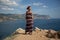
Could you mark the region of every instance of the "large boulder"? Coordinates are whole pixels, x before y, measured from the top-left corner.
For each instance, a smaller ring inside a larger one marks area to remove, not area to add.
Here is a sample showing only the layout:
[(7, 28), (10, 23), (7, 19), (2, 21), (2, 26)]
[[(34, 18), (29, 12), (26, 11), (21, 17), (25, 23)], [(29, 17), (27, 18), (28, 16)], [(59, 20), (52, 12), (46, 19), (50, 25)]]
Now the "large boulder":
[(50, 30), (50, 32), (53, 34), (58, 32), (54, 30)]
[(19, 28), (12, 34), (16, 34), (25, 33), (25, 30), (21, 28)]
[(57, 36), (57, 32), (53, 30), (49, 30), (47, 33), (49, 34), (45, 35), (50, 38), (56, 38)]

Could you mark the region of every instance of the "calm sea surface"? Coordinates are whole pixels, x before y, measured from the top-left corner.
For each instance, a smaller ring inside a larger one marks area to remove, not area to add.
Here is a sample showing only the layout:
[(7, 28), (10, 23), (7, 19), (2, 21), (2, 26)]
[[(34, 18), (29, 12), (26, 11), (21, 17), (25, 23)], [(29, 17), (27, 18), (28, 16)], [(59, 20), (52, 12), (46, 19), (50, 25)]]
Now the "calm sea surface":
[[(1, 39), (6, 36), (10, 35), (12, 33), (18, 28), (23, 28), (24, 29), (25, 28), (25, 24), (26, 24), (25, 20), (21, 19), (21, 20), (12, 21), (8, 21), (0, 22), (0, 39)], [(33, 27), (37, 27), (43, 29), (49, 29), (47, 30), (52, 29), (57, 31), (60, 30), (60, 19), (53, 19), (45, 20), (39, 19), (35, 19), (34, 22), (33, 26), (34, 25)]]

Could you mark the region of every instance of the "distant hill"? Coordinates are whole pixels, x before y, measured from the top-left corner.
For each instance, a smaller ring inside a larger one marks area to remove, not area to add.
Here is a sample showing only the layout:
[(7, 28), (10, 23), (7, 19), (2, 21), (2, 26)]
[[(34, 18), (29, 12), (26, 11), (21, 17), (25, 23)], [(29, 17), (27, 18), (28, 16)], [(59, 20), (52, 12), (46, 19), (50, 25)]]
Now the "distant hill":
[[(25, 19), (25, 14), (0, 14), (0, 21), (5, 20), (3, 21), (8, 20), (12, 20), (21, 19)], [(45, 15), (33, 14), (34, 19), (50, 19), (50, 16), (49, 15)]]
[(35, 20), (36, 19), (50, 19), (50, 16), (49, 15), (45, 15), (33, 14)]

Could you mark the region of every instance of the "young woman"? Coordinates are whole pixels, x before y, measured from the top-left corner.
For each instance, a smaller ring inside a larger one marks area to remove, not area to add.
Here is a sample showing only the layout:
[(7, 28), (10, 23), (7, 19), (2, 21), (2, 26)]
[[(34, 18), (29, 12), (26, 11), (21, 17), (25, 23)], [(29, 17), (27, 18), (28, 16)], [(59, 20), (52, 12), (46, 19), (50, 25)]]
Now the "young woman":
[(28, 34), (26, 33), (31, 34), (32, 34), (33, 22), (33, 18), (31, 10), (31, 6), (29, 6), (27, 7), (26, 18), (26, 25), (25, 34)]

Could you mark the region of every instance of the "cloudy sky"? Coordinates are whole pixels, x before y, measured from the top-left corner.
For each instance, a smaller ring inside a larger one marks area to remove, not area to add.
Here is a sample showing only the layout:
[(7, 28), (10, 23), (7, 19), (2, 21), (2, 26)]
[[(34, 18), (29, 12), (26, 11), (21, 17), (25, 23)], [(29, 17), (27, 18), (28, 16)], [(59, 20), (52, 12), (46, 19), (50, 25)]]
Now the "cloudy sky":
[(60, 0), (0, 0), (0, 13), (10, 14), (8, 13), (15, 14), (24, 14), (26, 11), (26, 7), (30, 5), (32, 9), (33, 14), (48, 15), (49, 15), (53, 18), (60, 18)]

